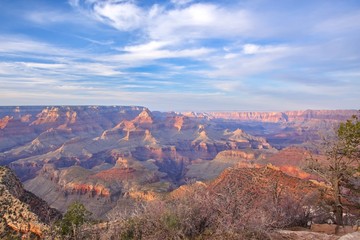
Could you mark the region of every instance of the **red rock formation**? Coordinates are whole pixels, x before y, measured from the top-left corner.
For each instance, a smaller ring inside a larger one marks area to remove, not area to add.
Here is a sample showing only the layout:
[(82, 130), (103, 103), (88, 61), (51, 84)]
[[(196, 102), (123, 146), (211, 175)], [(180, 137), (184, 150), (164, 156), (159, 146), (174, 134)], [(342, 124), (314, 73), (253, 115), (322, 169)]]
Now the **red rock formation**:
[(186, 116), (180, 115), (172, 115), (167, 117), (165, 121), (165, 126), (168, 128), (173, 128), (173, 127), (177, 129), (177, 131), (179, 131), (191, 129), (196, 127), (196, 122), (193, 121), (193, 120)]
[(42, 112), (37, 115), (37, 120), (36, 120), (29, 125), (38, 125), (48, 123), (53, 123), (57, 121), (60, 116), (59, 112), (59, 108), (55, 107), (51, 107), (53, 108), (45, 108)]
[(69, 193), (74, 194), (88, 195), (93, 196), (110, 197), (110, 189), (106, 187), (101, 184), (97, 184), (93, 185), (93, 184), (86, 183), (68, 182), (70, 183), (66, 183), (63, 187), (63, 190)]
[(5, 118), (0, 119), (0, 129), (4, 129), (7, 125), (9, 122), (9, 121), (13, 119), (13, 117), (7, 116), (3, 117)]
[(149, 130), (147, 128), (145, 131), (145, 135), (143, 141), (144, 143), (152, 145), (156, 145), (158, 142), (153, 136)]
[(291, 176), (298, 177), (304, 179), (308, 179), (312, 176), (301, 169), (304, 165), (307, 158), (310, 157), (309, 152), (301, 148), (295, 147), (290, 147), (280, 151), (272, 156), (266, 159), (265, 162), (270, 163), (274, 165), (279, 167), (282, 171), (290, 175)]
[(148, 109), (144, 109), (133, 121), (135, 124), (141, 127), (148, 128), (150, 128), (154, 121), (151, 113)]

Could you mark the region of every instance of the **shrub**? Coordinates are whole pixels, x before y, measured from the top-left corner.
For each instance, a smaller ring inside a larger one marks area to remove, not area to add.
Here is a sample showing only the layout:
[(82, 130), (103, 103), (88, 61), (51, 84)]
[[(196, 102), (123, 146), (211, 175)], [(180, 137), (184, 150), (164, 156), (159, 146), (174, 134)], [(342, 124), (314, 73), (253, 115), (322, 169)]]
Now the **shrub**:
[(59, 223), (59, 228), (60, 234), (64, 237), (68, 237), (72, 239), (78, 239), (78, 238), (80, 234), (79, 229), (80, 231), (80, 227), (86, 223), (90, 222), (91, 218), (90, 220), (91, 213), (86, 209), (84, 205), (78, 202), (74, 202), (69, 206), (67, 211), (64, 215), (62, 219)]

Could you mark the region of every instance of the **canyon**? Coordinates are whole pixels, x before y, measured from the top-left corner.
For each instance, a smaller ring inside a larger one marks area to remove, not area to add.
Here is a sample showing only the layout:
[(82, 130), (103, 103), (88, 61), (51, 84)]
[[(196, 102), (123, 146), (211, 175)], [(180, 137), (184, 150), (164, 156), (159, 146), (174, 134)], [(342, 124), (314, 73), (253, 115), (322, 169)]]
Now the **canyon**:
[(115, 214), (115, 210), (121, 207), (131, 208), (136, 199), (151, 200), (171, 191), (190, 181), (207, 181), (215, 178), (229, 167), (238, 166), (250, 167), (270, 165), (292, 176), (309, 179), (309, 175), (302, 170), (302, 165), (311, 144), (319, 140), (321, 135), (326, 133), (339, 123), (358, 113), (354, 110), (314, 110), (279, 112), (210, 112), (204, 113), (186, 112), (182, 113), (150, 111), (147, 107), (134, 106), (29, 106), (27, 107), (0, 107), (0, 165), (9, 166), (17, 175), (23, 183), (25, 188), (48, 202), (50, 206), (64, 212), (73, 201), (80, 201), (99, 218), (107, 218)]

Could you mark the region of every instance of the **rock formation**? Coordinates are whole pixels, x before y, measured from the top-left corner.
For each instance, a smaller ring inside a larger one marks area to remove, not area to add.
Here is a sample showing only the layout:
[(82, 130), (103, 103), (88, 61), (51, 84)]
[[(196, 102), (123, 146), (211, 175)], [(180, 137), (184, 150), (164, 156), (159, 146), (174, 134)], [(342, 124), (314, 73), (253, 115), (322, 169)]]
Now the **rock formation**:
[(26, 234), (33, 234), (40, 237), (45, 231), (49, 231), (49, 227), (47, 224), (59, 218), (61, 214), (56, 210), (49, 207), (47, 203), (30, 192), (26, 191), (19, 180), (9, 168), (5, 167), (0, 167), (0, 204), (1, 208), (0, 213), (0, 238)]

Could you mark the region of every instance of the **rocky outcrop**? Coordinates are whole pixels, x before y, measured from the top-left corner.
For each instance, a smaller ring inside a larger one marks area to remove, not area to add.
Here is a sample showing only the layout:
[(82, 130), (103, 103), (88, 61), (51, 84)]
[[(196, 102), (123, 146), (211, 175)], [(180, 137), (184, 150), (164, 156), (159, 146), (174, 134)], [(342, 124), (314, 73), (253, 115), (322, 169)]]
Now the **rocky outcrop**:
[(0, 129), (4, 129), (7, 125), (9, 122), (9, 121), (13, 119), (13, 117), (7, 116), (3, 117), (5, 118), (0, 119)]
[(152, 115), (150, 111), (151, 110), (145, 109), (131, 122), (134, 122), (137, 126), (145, 128), (150, 128), (154, 122)]
[(218, 154), (216, 157), (217, 158), (229, 159), (230, 158), (244, 159), (249, 160), (255, 160), (255, 153), (251, 152), (246, 152), (239, 150), (227, 150), (219, 153)]
[(4, 230), (0, 233), (0, 237), (9, 236), (6, 234), (16, 233), (25, 234), (32, 233), (40, 237), (44, 232), (49, 230), (47, 224), (61, 216), (58, 211), (48, 206), (47, 203), (24, 189), (21, 183), (10, 169), (5, 167), (0, 167), (0, 203), (1, 207), (0, 214), (0, 229)]

